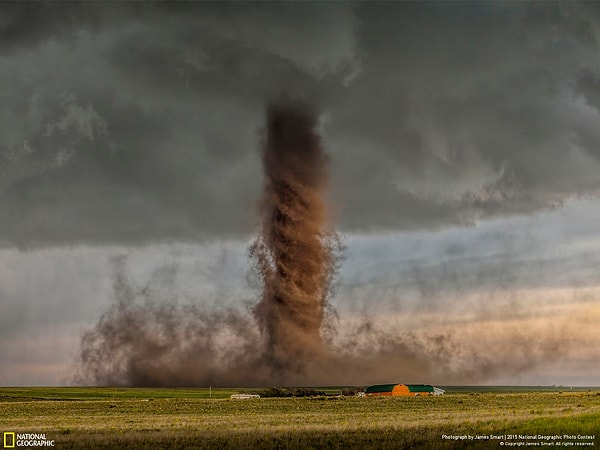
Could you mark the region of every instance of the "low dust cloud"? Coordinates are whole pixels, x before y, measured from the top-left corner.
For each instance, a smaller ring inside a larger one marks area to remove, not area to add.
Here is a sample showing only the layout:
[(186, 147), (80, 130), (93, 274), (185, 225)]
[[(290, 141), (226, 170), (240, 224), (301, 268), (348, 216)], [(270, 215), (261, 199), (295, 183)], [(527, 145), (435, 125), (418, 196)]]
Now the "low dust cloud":
[[(476, 384), (498, 379), (516, 379), (542, 367), (558, 364), (564, 357), (589, 359), (594, 356), (590, 351), (600, 340), (593, 322), (600, 312), (591, 303), (568, 308), (557, 306), (534, 318), (524, 313), (510, 321), (495, 313), (499, 319), (485, 321), (478, 317), (467, 319), (431, 310), (407, 317), (399, 311), (395, 315), (336, 318), (333, 314), (326, 315), (321, 330), (321, 346), (313, 354), (306, 350), (284, 366), (273, 360), (270, 344), (252, 309), (203, 307), (170, 299), (138, 286), (128, 274), (127, 259), (123, 257), (114, 261), (114, 303), (93, 329), (82, 337), (81, 360), (76, 381), (85, 384), (128, 386), (252, 386), (361, 385), (399, 381), (416, 383), (423, 382), (439, 384)], [(583, 317), (592, 318), (584, 323)], [(496, 298), (503, 306), (502, 298)]]

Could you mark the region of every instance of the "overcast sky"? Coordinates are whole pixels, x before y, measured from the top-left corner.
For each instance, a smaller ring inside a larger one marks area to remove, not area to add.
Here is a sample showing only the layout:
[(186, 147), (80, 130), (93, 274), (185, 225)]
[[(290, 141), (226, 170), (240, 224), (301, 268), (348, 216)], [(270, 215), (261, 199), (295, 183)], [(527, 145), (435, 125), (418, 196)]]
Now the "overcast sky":
[[(431, 334), (448, 325), (472, 331), (456, 344), (476, 348), (478, 342), (518, 337), (544, 341), (558, 328), (568, 345), (554, 358), (518, 374), (499, 371), (489, 382), (600, 384), (600, 296), (600, 8), (593, 3), (542, 2), (356, 3), (352, 2), (260, 3), (0, 3), (0, 385), (69, 383), (81, 333), (96, 321), (111, 301), (114, 260), (123, 255), (134, 284), (209, 307), (246, 307), (258, 299), (248, 274), (247, 247), (257, 229), (256, 205), (261, 189), (259, 142), (267, 100), (286, 94), (315, 103), (333, 177), (329, 194), (332, 224), (343, 234), (347, 247), (334, 303), (341, 322), (363, 316), (397, 318), (394, 325), (380, 319), (381, 327), (403, 327)], [(577, 353), (583, 344), (591, 350), (588, 356)]]

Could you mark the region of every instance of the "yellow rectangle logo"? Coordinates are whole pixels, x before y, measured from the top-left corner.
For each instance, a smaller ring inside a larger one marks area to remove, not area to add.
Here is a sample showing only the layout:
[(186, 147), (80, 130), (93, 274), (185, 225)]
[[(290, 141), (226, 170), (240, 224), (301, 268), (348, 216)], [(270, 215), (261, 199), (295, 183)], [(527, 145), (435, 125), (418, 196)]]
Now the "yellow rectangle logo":
[[(14, 448), (15, 446), (15, 432), (4, 432), (3, 438), (3, 442), (4, 448)], [(9, 445), (9, 436), (11, 437), (10, 441), (12, 442)]]

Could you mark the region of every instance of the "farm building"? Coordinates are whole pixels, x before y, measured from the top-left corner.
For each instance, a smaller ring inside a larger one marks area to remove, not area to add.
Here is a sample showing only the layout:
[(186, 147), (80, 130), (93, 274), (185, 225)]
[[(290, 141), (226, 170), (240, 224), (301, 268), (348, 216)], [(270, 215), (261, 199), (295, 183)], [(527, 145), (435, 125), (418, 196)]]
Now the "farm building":
[(441, 389), (428, 385), (421, 384), (417, 385), (409, 384), (408, 385), (402, 384), (385, 384), (381, 385), (375, 385), (369, 386), (365, 391), (366, 396), (415, 396), (438, 395), (442, 395), (445, 391)]
[(260, 395), (256, 394), (250, 394), (240, 393), (236, 393), (238, 394), (233, 394), (229, 397), (232, 399), (253, 399), (260, 398)]

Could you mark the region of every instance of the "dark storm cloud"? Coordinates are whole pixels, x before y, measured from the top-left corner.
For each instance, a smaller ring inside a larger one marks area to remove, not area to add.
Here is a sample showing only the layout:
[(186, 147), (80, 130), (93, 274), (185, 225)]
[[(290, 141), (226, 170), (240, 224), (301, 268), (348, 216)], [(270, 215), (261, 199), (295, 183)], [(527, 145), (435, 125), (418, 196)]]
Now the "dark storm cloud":
[[(335, 27), (335, 19), (343, 9), (283, 6), (259, 7), (254, 11), (243, 5), (204, 5), (172, 7), (165, 4), (42, 5), (47, 16), (32, 8), (2, 7), (2, 33), (5, 38), (1, 61), (2, 107), (0, 111), (1, 150), (0, 211), (3, 241), (21, 244), (74, 241), (144, 241), (158, 239), (188, 239), (216, 233), (232, 234), (250, 230), (259, 187), (258, 135), (265, 99), (287, 90), (316, 98), (321, 77), (342, 69), (326, 64), (349, 64), (352, 48), (344, 48), (346, 35), (352, 41), (352, 29)], [(309, 29), (312, 22), (326, 34), (331, 27), (333, 58), (327, 48), (319, 48), (319, 30)], [(293, 19), (298, 41), (286, 39), (286, 27)]]
[[(367, 174), (374, 174), (375, 180), (366, 181), (367, 185), (377, 183), (378, 189), (358, 194), (363, 202), (372, 198), (369, 213), (383, 199), (388, 209), (375, 220), (367, 215), (348, 217), (355, 224), (387, 227), (443, 224), (450, 221), (465, 223), (477, 217), (509, 213), (521, 213), (562, 204), (566, 198), (588, 192), (598, 193), (597, 173), (599, 162), (598, 110), (587, 104), (576, 84), (582, 73), (587, 73), (585, 87), (594, 87), (590, 74), (598, 74), (598, 22), (587, 10), (588, 6), (559, 4), (505, 5), (497, 3), (366, 5), (361, 10), (362, 70), (340, 104), (331, 108), (330, 138), (340, 165), (340, 177), (347, 177), (358, 159), (360, 163), (353, 174), (356, 184)], [(348, 189), (344, 198), (347, 210), (360, 209), (353, 190)], [(353, 157), (345, 158), (349, 148)]]
[(0, 6), (0, 229), (4, 245), (28, 245), (73, 242), (137, 242), (183, 240), (250, 232), (255, 224), (255, 206), (260, 186), (258, 144), (266, 100), (285, 92), (317, 104), (322, 112), (320, 125), (331, 157), (335, 180), (332, 193), (344, 229), (417, 229), (469, 223), (480, 217), (520, 213), (556, 206), (575, 196), (598, 194), (600, 186), (597, 175), (600, 166), (598, 30), (599, 10), (592, 4), (394, 3), (224, 3), (118, 3), (5, 3)]

